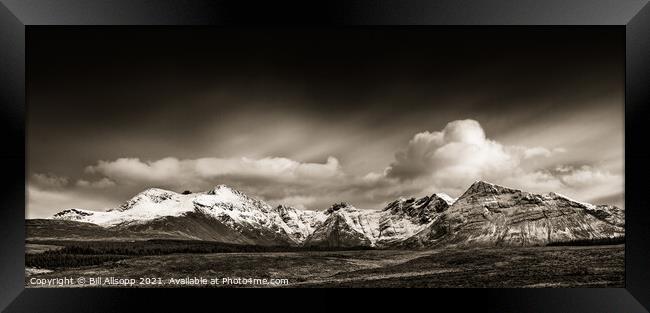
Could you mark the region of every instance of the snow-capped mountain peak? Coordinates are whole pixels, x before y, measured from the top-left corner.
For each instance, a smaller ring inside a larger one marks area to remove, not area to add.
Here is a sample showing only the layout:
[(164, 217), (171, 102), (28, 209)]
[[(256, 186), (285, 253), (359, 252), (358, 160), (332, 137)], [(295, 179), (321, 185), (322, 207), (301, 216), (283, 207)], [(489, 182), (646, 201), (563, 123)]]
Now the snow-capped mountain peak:
[(229, 186), (223, 184), (219, 184), (207, 192), (207, 194), (212, 195), (214, 195), (224, 197), (247, 197), (244, 193)]
[(108, 211), (123, 211), (131, 209), (138, 205), (144, 204), (145, 205), (150, 205), (156, 203), (160, 203), (166, 200), (172, 199), (173, 197), (179, 195), (175, 192), (158, 188), (149, 188), (139, 193), (118, 207)]
[(212, 189), (204, 193), (199, 193), (195, 198), (194, 203), (201, 207), (210, 207), (221, 206), (229, 208), (236, 208), (244, 211), (257, 210), (261, 210), (265, 212), (271, 209), (269, 205), (263, 202), (248, 196), (242, 192), (225, 185), (217, 185)]
[(505, 187), (491, 183), (480, 180), (473, 183), (458, 199), (466, 198), (471, 196), (484, 195), (496, 195), (510, 193), (514, 193), (523, 192), (520, 190)]
[[(324, 220), (323, 214), (319, 212), (297, 210), (292, 208), (274, 209), (263, 201), (252, 198), (241, 192), (225, 185), (219, 185), (205, 192), (182, 194), (158, 188), (151, 188), (139, 193), (117, 208), (102, 212), (77, 209), (65, 210), (54, 215), (53, 219), (70, 220), (91, 223), (106, 227), (134, 228), (167, 232), (183, 219), (196, 223), (196, 219), (200, 217), (199, 225), (187, 226), (184, 221), (182, 233), (193, 239), (202, 238), (214, 240), (213, 235), (207, 234), (202, 229), (208, 223), (224, 232), (224, 227), (235, 234), (228, 235), (235, 242), (253, 243), (258, 242), (282, 244), (298, 244), (311, 232), (318, 222)], [(247, 237), (238, 241), (239, 236)]]

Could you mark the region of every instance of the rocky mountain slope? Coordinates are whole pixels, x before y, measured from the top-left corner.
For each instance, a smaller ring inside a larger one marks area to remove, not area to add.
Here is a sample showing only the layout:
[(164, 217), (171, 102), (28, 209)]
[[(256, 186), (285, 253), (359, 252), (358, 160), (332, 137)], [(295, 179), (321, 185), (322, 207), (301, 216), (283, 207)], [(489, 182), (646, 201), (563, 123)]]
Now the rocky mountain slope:
[(453, 245), (520, 246), (543, 245), (576, 241), (600, 241), (624, 238), (624, 210), (608, 205), (595, 205), (579, 202), (555, 193), (540, 195), (479, 181), (474, 183), (450, 208), (440, 215), (426, 228), (404, 242), (403, 246), (414, 247), (425, 247), (442, 244)]
[[(555, 193), (539, 195), (479, 181), (475, 183), (461, 196), (455, 200), (444, 194), (436, 194), (419, 198), (399, 198), (380, 210), (361, 210), (345, 203), (338, 203), (323, 211), (298, 210), (287, 206), (274, 207), (222, 184), (207, 192), (184, 194), (154, 188), (143, 191), (117, 208), (103, 212), (78, 209), (68, 209), (54, 215), (53, 220), (93, 224), (114, 234), (122, 232), (149, 238), (177, 238), (215, 241), (240, 244), (340, 248), (366, 247), (383, 248), (422, 248), (444, 245), (524, 246), (553, 244), (580, 241), (612, 240), (624, 237), (624, 210), (608, 205), (592, 205), (576, 201)], [(46, 232), (42, 222), (38, 233)]]
[(371, 247), (388, 247), (398, 244), (422, 230), (439, 214), (448, 208), (453, 200), (448, 196), (435, 194), (417, 199), (413, 198), (405, 199), (403, 198), (390, 203), (383, 209), (379, 211), (359, 210), (345, 203), (335, 204), (324, 212), (327, 216), (325, 221), (317, 227), (304, 243), (307, 246), (344, 247), (354, 247), (358, 246)]

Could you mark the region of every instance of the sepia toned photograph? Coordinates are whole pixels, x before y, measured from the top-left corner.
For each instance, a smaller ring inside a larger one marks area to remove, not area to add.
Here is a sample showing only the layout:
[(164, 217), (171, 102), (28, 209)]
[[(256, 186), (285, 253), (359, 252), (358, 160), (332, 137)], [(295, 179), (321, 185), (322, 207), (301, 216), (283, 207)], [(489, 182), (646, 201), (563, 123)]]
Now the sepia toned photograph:
[(606, 27), (420, 27), (300, 28), (92, 28), (69, 29), (37, 27), (27, 36), (26, 153), (25, 288), (86, 288), (217, 287), (300, 288), (307, 287), (546, 288), (625, 287), (624, 101), (625, 85), (625, 29)]

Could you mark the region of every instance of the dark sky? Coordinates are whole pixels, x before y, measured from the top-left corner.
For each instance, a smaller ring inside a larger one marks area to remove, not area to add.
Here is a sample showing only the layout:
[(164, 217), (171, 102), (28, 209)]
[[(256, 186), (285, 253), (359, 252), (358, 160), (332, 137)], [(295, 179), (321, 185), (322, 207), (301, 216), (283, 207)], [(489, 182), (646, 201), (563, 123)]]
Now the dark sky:
[(29, 214), (40, 217), (69, 206), (99, 209), (120, 203), (146, 187), (200, 190), (224, 182), (272, 203), (285, 203), (311, 209), (323, 209), (329, 203), (346, 200), (362, 208), (376, 208), (396, 196), (412, 196), (441, 191), (456, 197), (474, 179), (484, 179), (538, 192), (558, 191), (585, 201), (609, 201), (622, 206), (624, 59), (624, 29), (620, 27), (416, 28), (255, 29), (217, 28), (84, 28), (37, 27), (28, 31), (28, 134)]

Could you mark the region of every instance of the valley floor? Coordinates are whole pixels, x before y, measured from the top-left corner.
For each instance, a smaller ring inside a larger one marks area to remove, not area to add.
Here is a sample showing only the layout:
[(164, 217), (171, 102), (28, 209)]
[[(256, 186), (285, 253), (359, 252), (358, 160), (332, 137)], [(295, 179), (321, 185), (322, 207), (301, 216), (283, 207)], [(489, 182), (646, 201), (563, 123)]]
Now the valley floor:
[[(39, 268), (26, 268), (25, 286), (30, 287), (113, 287), (129, 287), (377, 287), (598, 287), (624, 287), (624, 245), (602, 246), (567, 246), (545, 247), (449, 249), (418, 251), (384, 250), (344, 251), (322, 251), (242, 253), (178, 253), (172, 254), (119, 257), (111, 258), (101, 264), (75, 267)], [(28, 244), (27, 254), (37, 254), (60, 248), (55, 245)], [(101, 284), (91, 284), (91, 278), (98, 280)], [(70, 278), (66, 282), (57, 278)]]

